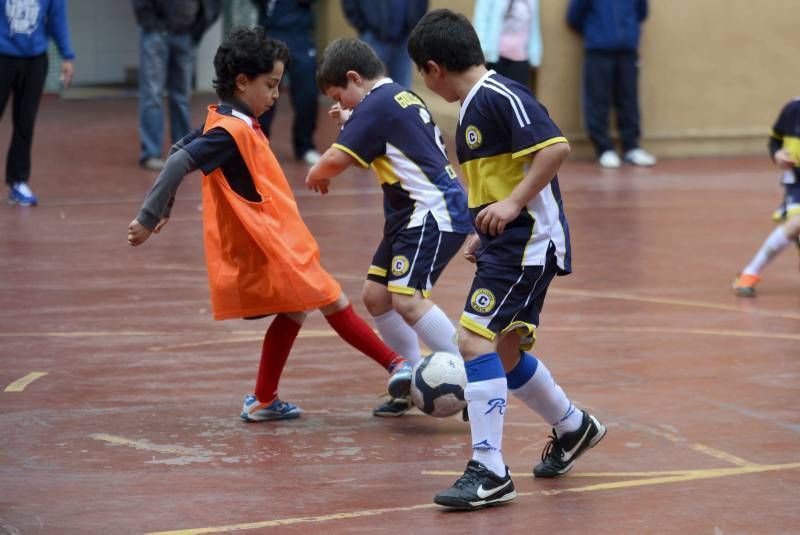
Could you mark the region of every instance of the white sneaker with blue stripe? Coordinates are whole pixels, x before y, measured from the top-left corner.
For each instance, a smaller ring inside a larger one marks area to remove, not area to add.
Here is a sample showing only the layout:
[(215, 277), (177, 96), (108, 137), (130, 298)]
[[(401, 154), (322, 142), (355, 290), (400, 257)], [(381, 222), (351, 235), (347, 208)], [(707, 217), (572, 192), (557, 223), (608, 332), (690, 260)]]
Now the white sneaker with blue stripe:
[(242, 412), (240, 416), (245, 422), (254, 422), (291, 419), (297, 418), (302, 414), (302, 410), (296, 405), (276, 399), (270, 403), (262, 403), (254, 395), (250, 394), (245, 397)]

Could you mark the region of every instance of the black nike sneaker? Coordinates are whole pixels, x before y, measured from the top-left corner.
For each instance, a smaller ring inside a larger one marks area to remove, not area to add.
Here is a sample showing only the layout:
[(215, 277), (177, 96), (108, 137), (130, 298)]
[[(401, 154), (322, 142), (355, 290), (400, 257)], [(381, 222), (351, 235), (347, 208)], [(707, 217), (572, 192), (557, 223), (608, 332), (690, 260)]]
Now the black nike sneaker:
[(474, 460), (470, 460), (464, 473), (450, 488), (436, 495), (434, 500), (436, 504), (452, 508), (466, 510), (474, 510), (488, 506), (497, 505), (513, 500), (516, 496), (515, 488), (507, 467), (505, 477), (500, 477), (496, 475), (482, 464)]
[(595, 417), (582, 410), (583, 414), (582, 424), (576, 431), (565, 433), (562, 437), (558, 437), (554, 428), (549, 441), (545, 446), (541, 456), (542, 462), (533, 468), (533, 475), (540, 478), (553, 478), (567, 473), (572, 467), (576, 459), (587, 450), (595, 446), (606, 434), (606, 427)]

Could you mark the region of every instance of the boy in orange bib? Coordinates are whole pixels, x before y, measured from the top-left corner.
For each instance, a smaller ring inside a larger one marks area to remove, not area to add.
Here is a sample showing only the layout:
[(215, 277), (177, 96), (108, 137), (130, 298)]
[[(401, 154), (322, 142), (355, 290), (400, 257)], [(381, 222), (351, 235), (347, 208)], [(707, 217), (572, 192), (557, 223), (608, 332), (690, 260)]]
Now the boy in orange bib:
[(221, 103), (210, 106), (204, 126), (175, 144), (165, 167), (148, 194), (140, 212), (128, 227), (128, 244), (137, 247), (166, 224), (176, 190), (185, 175), (199, 168), (203, 172), (202, 186), (204, 242), (212, 307), (215, 319), (245, 318), (250, 319), (277, 314), (265, 335), (255, 392), (245, 397), (241, 418), (247, 422), (296, 418), (303, 412), (294, 404), (282, 401), (278, 396), (278, 382), (292, 346), (308, 311), (319, 308), (329, 323), (342, 338), (391, 372), (387, 388), (392, 396), (406, 395), (410, 386), (411, 366), (382, 342), (352, 308), (339, 285), (320, 264), (319, 247), (300, 216), (292, 191), (256, 119), (273, 106), (278, 97), (278, 87), (290, 55), (284, 43), (264, 36), (262, 29), (235, 28), (218, 50), (214, 59), (216, 75), (215, 88)]

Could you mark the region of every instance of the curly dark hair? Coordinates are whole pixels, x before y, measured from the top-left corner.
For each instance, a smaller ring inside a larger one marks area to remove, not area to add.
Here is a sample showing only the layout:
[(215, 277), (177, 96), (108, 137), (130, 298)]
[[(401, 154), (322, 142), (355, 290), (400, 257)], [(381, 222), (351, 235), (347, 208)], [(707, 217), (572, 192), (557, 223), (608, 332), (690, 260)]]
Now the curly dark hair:
[(262, 74), (272, 72), (276, 61), (280, 61), (288, 66), (290, 56), (287, 45), (283, 42), (265, 36), (264, 29), (260, 27), (252, 28), (234, 27), (218, 49), (214, 58), (215, 78), (213, 82), (217, 95), (221, 98), (231, 98), (234, 94), (237, 75), (244, 74), (250, 78), (254, 78)]
[(409, 36), (407, 48), (410, 56), (417, 67), (427, 72), (427, 63), (430, 59), (450, 71), (459, 73), (465, 71), (473, 66), (483, 65), (485, 61), (478, 37), (471, 23), (465, 16), (447, 9), (438, 9), (429, 12), (420, 20)]
[(351, 70), (357, 72), (365, 79), (372, 80), (384, 75), (385, 67), (373, 49), (365, 42), (352, 38), (341, 38), (335, 40), (327, 46), (319, 63), (317, 71), (317, 84), (322, 92), (331, 87), (347, 87), (347, 80), (346, 73)]

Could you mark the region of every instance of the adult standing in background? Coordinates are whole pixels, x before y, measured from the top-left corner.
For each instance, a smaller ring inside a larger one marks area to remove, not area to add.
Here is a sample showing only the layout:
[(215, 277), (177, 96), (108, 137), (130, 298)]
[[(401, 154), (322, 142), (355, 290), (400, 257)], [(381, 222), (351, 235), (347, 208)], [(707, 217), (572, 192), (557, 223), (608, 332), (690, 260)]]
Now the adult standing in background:
[(411, 63), (406, 47), (409, 34), (428, 9), (428, 0), (342, 0), (342, 6), (347, 20), (357, 30), (360, 39), (368, 43), (387, 67), (388, 75), (397, 83), (409, 89), (411, 82)]
[(1, 11), (0, 16), (0, 118), (2, 116), (9, 97), (13, 92), (12, 109), (12, 136), (6, 162), (6, 182), (9, 187), (8, 199), (10, 203), (25, 206), (37, 205), (38, 199), (28, 186), (31, 168), (31, 151), (35, 121), (48, 70), (47, 50), (50, 38), (54, 40), (62, 57), (61, 80), (64, 87), (70, 86), (73, 74), (73, 60), (75, 56), (69, 38), (65, 0), (0, 0)]
[(638, 97), (638, 51), (642, 22), (646, 19), (648, 12), (648, 0), (570, 0), (567, 13), (567, 24), (584, 37), (585, 56), (583, 70), (582, 92), (584, 120), (588, 135), (595, 147), (599, 164), (606, 168), (617, 168), (622, 164), (609, 135), (609, 113), (612, 102), (615, 109), (624, 160), (635, 165), (652, 167), (656, 162), (656, 157), (639, 147), (640, 129), (640, 117)]
[(171, 139), (173, 144), (190, 132), (190, 107), (196, 47), (205, 32), (218, 18), (221, 7), (221, 0), (132, 0), (137, 23), (140, 27), (139, 100), (139, 130), (141, 149), (139, 162), (144, 169), (158, 171), (165, 165), (162, 156), (164, 133), (163, 93), (168, 93)]
[(530, 86), (531, 70), (537, 69), (541, 63), (542, 55), (542, 41), (539, 14), (539, 0), (476, 0), (473, 18), (473, 23), (487, 61), (487, 68), (492, 69), (501, 74), (526, 86)]
[[(258, 24), (264, 27), (268, 35), (287, 44), (290, 54), (290, 59), (287, 70), (291, 103), (294, 111), (294, 117), (292, 129), (292, 140), (295, 158), (311, 166), (319, 161), (320, 155), (315, 146), (313, 138), (316, 127), (319, 95), (316, 79), (316, 48), (314, 36), (315, 22), (314, 4), (317, 0), (251, 0), (258, 8)], [(263, 131), (269, 138), (271, 123), (277, 109), (275, 105), (258, 119)]]

